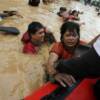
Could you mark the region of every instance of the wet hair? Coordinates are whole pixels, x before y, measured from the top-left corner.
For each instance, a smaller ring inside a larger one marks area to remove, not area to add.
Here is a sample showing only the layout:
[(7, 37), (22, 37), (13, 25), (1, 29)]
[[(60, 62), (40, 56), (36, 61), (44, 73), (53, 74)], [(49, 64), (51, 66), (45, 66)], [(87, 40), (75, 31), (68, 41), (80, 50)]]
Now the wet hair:
[(36, 34), (36, 32), (40, 29), (45, 27), (39, 22), (33, 22), (29, 24), (28, 28), (27, 32), (28, 30), (28, 33), (32, 34)]
[(44, 41), (48, 43), (48, 44), (52, 44), (52, 43), (56, 42), (56, 40), (52, 32), (47, 32), (44, 37)]
[(71, 13), (71, 15), (74, 15), (76, 12), (78, 17), (79, 12), (75, 10), (74, 9)]
[[(79, 24), (78, 24), (74, 22), (65, 22), (61, 27), (60, 31), (61, 35), (61, 37), (60, 37), (62, 44), (63, 42), (63, 37), (67, 30), (68, 31), (72, 31), (76, 30), (76, 31), (78, 35), (80, 40), (80, 28)], [(78, 40), (78, 42), (79, 42), (79, 41)]]
[(64, 7), (60, 7), (59, 11), (60, 10), (61, 11), (65, 11), (68, 10)]
[(36, 34), (36, 32), (40, 29), (45, 27), (39, 22), (33, 22), (29, 24), (27, 32), (28, 32), (30, 38), (32, 37), (30, 36)]
[(59, 10), (59, 12), (57, 12), (57, 15), (61, 17), (61, 13), (66, 11), (68, 10), (64, 7), (60, 7)]
[(40, 0), (29, 0), (28, 5), (33, 6), (39, 6), (40, 2)]

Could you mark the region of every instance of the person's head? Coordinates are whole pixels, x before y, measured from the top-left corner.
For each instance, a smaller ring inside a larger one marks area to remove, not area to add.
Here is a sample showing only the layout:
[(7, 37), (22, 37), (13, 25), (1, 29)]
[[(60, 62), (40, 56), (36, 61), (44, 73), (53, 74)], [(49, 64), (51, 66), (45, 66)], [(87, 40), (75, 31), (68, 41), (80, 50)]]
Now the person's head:
[(66, 12), (68, 10), (64, 7), (60, 7), (59, 10), (58, 14), (57, 12), (58, 16), (62, 17), (62, 13)]
[(44, 26), (39, 22), (33, 22), (29, 24), (27, 32), (28, 32), (30, 39), (30, 40), (34, 42), (34, 41), (39, 42), (43, 42), (44, 40), (45, 31), (44, 30)]
[(74, 9), (71, 13), (71, 15), (78, 17), (79, 12), (75, 10)]
[(35, 7), (39, 6), (40, 2), (40, 0), (29, 0), (28, 5), (30, 6), (34, 6)]
[(64, 11), (66, 11), (68, 10), (64, 7), (60, 7), (59, 11), (60, 9), (60, 12)]
[(60, 31), (61, 35), (61, 39), (60, 37), (61, 41), (65, 47), (76, 47), (78, 45), (80, 37), (80, 28), (79, 24), (72, 22), (65, 22), (61, 27)]

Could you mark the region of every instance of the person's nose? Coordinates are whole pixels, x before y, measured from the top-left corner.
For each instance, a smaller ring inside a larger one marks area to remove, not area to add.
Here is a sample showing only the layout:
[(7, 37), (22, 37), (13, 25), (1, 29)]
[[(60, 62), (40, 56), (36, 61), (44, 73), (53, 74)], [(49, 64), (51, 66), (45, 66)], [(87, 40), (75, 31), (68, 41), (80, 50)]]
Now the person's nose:
[(74, 39), (74, 38), (71, 34), (70, 39)]

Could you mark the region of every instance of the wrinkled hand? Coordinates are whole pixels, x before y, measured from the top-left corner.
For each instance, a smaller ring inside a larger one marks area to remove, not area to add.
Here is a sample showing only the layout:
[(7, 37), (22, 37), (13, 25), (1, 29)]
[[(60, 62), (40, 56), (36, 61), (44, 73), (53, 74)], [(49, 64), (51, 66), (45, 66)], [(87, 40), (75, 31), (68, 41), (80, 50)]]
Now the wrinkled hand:
[(76, 82), (74, 78), (70, 75), (59, 73), (54, 76), (55, 80), (59, 82), (63, 87), (66, 87), (66, 83), (69, 87), (70, 86), (74, 83)]

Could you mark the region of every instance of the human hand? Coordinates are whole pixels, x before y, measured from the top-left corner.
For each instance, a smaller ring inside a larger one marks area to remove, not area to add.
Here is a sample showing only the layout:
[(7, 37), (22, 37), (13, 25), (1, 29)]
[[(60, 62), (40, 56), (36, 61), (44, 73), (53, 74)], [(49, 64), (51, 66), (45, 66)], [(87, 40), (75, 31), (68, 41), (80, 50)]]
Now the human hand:
[(50, 76), (54, 76), (58, 73), (57, 72), (54, 68), (50, 67), (52, 68), (47, 68), (47, 71)]
[(66, 83), (69, 87), (70, 86), (74, 83), (76, 82), (74, 78), (70, 75), (59, 73), (54, 76), (55, 80), (59, 82), (63, 87), (66, 87)]

